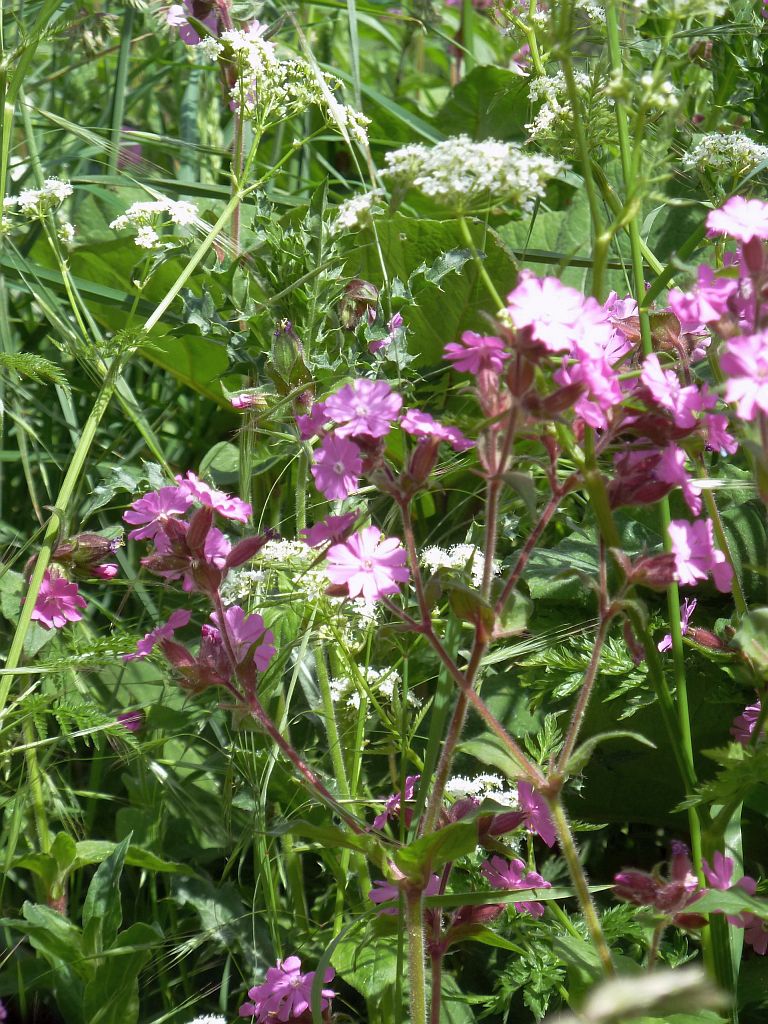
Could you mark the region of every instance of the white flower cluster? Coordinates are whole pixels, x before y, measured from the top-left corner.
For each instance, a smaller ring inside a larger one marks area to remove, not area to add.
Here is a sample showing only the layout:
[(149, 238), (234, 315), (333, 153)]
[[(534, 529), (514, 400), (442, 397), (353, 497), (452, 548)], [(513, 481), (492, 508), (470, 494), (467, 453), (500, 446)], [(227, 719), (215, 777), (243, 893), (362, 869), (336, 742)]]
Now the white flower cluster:
[(430, 147), (419, 144), (412, 144), (386, 154), (386, 169), (381, 172), (403, 190), (412, 187), (443, 204), (462, 210), (502, 201), (516, 202), (525, 211), (530, 211), (536, 199), (544, 195), (546, 181), (563, 170), (564, 164), (548, 156), (526, 152), (519, 144), (494, 140), (475, 141), (464, 134), (449, 138)]
[[(439, 569), (469, 570), (474, 586), (480, 586), (483, 579), (485, 564), (484, 554), (475, 545), (465, 543), (453, 545), (450, 549), (433, 546), (425, 548), (420, 555), (420, 561), (434, 573)], [(498, 575), (501, 569), (500, 563), (494, 558), (492, 569), (493, 575)]]
[(575, 7), (584, 12), (589, 19), (599, 23), (604, 24), (606, 20), (605, 8), (594, 0), (576, 0)]
[(640, 79), (640, 83), (645, 89), (643, 100), (644, 104), (660, 111), (673, 110), (679, 106), (679, 99), (673, 83), (669, 81), (657, 82), (651, 72), (646, 72)]
[[(332, 94), (341, 87), (340, 79), (315, 69), (304, 59), (292, 56), (288, 59), (280, 59), (272, 42), (264, 38), (267, 26), (254, 22), (246, 30), (229, 30), (222, 33), (215, 55), (231, 58), (237, 70), (237, 80), (230, 93), (233, 108), (263, 128), (302, 113), (313, 104), (322, 110), (329, 124), (362, 143), (367, 143), (367, 126), (370, 122), (364, 115), (338, 102)], [(209, 45), (205, 55), (212, 56), (215, 50)]]
[(131, 227), (136, 229), (135, 244), (140, 247), (148, 249), (162, 248), (163, 244), (156, 228), (164, 221), (169, 221), (178, 226), (189, 226), (198, 220), (198, 208), (192, 203), (184, 201), (175, 201), (164, 197), (156, 200), (135, 202), (122, 214), (113, 220), (109, 225), (112, 230), (120, 230)]
[(368, 226), (375, 214), (382, 212), (380, 201), (384, 194), (383, 190), (378, 188), (343, 201), (338, 206), (331, 230), (335, 234)]
[(41, 189), (23, 189), (18, 196), (11, 196), (3, 198), (3, 210), (16, 210), (23, 215), (32, 218), (38, 218), (55, 209), (74, 192), (71, 183), (52, 177), (45, 180)]
[(197, 1017), (188, 1024), (226, 1024), (226, 1021), (224, 1017), (219, 1015), (206, 1015)]
[[(549, 135), (570, 122), (571, 116), (571, 108), (567, 95), (567, 86), (564, 71), (558, 71), (554, 75), (535, 78), (530, 82), (529, 97), (532, 104), (543, 102), (533, 121), (524, 126), (532, 139), (539, 137)], [(582, 72), (574, 72), (574, 78), (577, 89), (585, 91), (591, 87), (590, 77)]]
[(224, 604), (241, 603), (259, 603), (257, 599), (263, 596), (286, 596), (278, 589), (280, 585), (276, 572), (290, 580), (290, 597), (305, 600), (314, 604), (324, 598), (331, 625), (319, 627), (319, 636), (336, 643), (340, 636), (344, 644), (351, 648), (357, 647), (364, 641), (371, 626), (375, 624), (379, 611), (379, 604), (359, 598), (354, 599), (326, 597), (325, 591), (330, 582), (322, 561), (315, 565), (319, 553), (301, 541), (280, 539), (267, 542), (253, 560), (259, 567), (245, 566), (229, 572), (221, 588)]
[[(398, 672), (392, 668), (379, 669), (368, 667), (361, 667), (359, 671), (367, 688), (378, 697), (391, 701), (395, 695), (395, 689), (400, 690), (402, 680)], [(349, 708), (358, 709), (365, 691), (353, 678), (344, 676), (331, 679), (330, 684), (330, 690), (333, 702)], [(410, 690), (407, 695), (407, 702), (415, 707), (420, 706), (420, 701)]]
[(474, 797), (481, 801), (488, 798), (503, 806), (515, 809), (519, 807), (519, 803), (516, 791), (508, 790), (504, 781), (500, 776), (493, 774), (481, 774), (472, 778), (457, 776), (447, 781), (445, 788), (445, 794), (457, 800), (468, 797)]
[(743, 174), (753, 169), (762, 162), (768, 160), (768, 147), (757, 143), (741, 132), (729, 134), (713, 133), (703, 135), (689, 153), (684, 156), (683, 163), (685, 167), (702, 171), (708, 170), (716, 173), (733, 174)]

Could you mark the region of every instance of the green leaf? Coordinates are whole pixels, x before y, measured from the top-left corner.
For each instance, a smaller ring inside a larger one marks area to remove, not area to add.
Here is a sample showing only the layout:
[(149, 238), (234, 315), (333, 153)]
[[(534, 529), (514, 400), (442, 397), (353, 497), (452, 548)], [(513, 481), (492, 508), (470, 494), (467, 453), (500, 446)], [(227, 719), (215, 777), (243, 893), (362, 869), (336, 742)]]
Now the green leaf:
[(528, 138), (525, 125), (530, 119), (528, 96), (528, 79), (504, 68), (488, 65), (474, 68), (453, 90), (443, 107), (434, 118), (434, 122), (441, 132), (450, 135), (466, 134), (478, 141), (493, 138), (503, 141)]
[(340, 977), (367, 999), (374, 999), (396, 983), (398, 962), (397, 945), (391, 934), (377, 935), (369, 932), (363, 936), (355, 938), (346, 936), (337, 945), (331, 956), (331, 962)]
[(620, 739), (629, 739), (656, 750), (656, 745), (645, 737), (638, 733), (624, 730), (615, 730), (594, 735), (576, 749), (566, 765), (566, 772), (571, 775), (578, 774), (586, 767), (596, 747), (600, 744), (609, 740)]
[(515, 491), (523, 501), (531, 518), (535, 518), (537, 503), (537, 496), (535, 483), (531, 474), (529, 473), (517, 471), (508, 471), (503, 474), (503, 479), (505, 483)]
[(3, 918), (0, 923), (4, 926), (21, 932), (29, 937), (30, 944), (43, 955), (52, 966), (70, 964), (79, 976), (88, 977), (92, 971), (92, 966), (88, 961), (83, 959), (82, 938), (80, 929), (57, 911), (44, 905), (27, 902), (22, 905), (23, 919)]
[(138, 975), (163, 939), (162, 931), (158, 927), (138, 922), (119, 934), (114, 943), (100, 960), (99, 968), (92, 980), (85, 986), (83, 1006), (87, 1024), (137, 1024), (140, 1009)]
[(745, 911), (749, 911), (764, 920), (768, 920), (768, 900), (763, 900), (750, 896), (743, 890), (736, 886), (728, 890), (709, 890), (706, 894), (695, 901), (695, 912), (707, 913), (720, 912), (728, 914), (738, 914)]
[(742, 620), (733, 640), (750, 659), (756, 669), (764, 678), (768, 677), (768, 608), (757, 608), (751, 610)]
[[(136, 867), (155, 872), (194, 874), (193, 869), (188, 865), (178, 862), (168, 861), (147, 850), (135, 845), (130, 845), (125, 856), (125, 864), (132, 867)], [(109, 841), (99, 840), (84, 840), (76, 843), (77, 855), (73, 868), (78, 868), (92, 864), (100, 864), (114, 852), (117, 844)]]
[(91, 952), (99, 953), (113, 942), (122, 921), (122, 909), (119, 883), (131, 837), (127, 836), (98, 867), (90, 883), (83, 906), (82, 921), (86, 947)]
[(442, 865), (474, 850), (477, 844), (477, 823), (473, 820), (465, 820), (453, 823), (396, 851), (394, 859), (399, 869), (408, 877), (417, 882), (426, 882), (430, 873)]
[(49, 360), (41, 356), (28, 353), (12, 353), (0, 352), (0, 368), (26, 376), (39, 383), (50, 382), (54, 383), (65, 389), (70, 387), (61, 369)]
[(478, 738), (464, 741), (459, 744), (460, 750), (474, 757), (485, 766), (493, 766), (502, 772), (507, 779), (515, 779), (521, 775), (521, 769), (499, 737), (491, 733), (483, 733)]

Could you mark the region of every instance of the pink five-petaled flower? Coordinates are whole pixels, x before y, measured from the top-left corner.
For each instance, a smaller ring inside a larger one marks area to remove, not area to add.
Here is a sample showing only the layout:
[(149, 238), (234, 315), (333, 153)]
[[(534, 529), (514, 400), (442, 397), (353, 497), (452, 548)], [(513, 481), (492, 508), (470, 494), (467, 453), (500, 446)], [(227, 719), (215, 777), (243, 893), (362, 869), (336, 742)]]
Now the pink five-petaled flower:
[(759, 700), (754, 704), (746, 707), (742, 713), (734, 719), (730, 731), (731, 734), (735, 740), (745, 746), (750, 742), (761, 713), (761, 703)]
[(585, 296), (574, 288), (564, 285), (555, 277), (539, 278), (530, 271), (522, 271), (519, 277), (517, 287), (507, 295), (507, 310), (517, 330), (529, 327), (532, 340), (539, 343), (547, 352), (569, 352), (573, 343), (580, 335), (579, 322), (584, 313)]
[[(276, 966), (268, 969), (265, 981), (261, 985), (251, 988), (248, 992), (249, 1002), (244, 1003), (239, 1010), (239, 1017), (254, 1017), (261, 1024), (272, 1024), (276, 1021), (282, 1022), (301, 1017), (310, 1007), (312, 988), (316, 972), (301, 973), (301, 960), (295, 955), (283, 960), (278, 960)], [(321, 1010), (326, 1011), (335, 992), (324, 987), (321, 991)], [(334, 969), (328, 968), (323, 975), (323, 983), (328, 984), (335, 976)]]
[(301, 440), (307, 440), (315, 436), (320, 436), (328, 418), (325, 411), (325, 402), (315, 402), (312, 407), (309, 413), (296, 416), (295, 418)]
[[(227, 537), (215, 527), (211, 527), (206, 534), (203, 546), (203, 562), (220, 570), (224, 569), (227, 557), (231, 549), (231, 544)], [(186, 593), (200, 588), (194, 574), (195, 567), (190, 556), (185, 564), (180, 564), (178, 568), (168, 569), (157, 569), (152, 567), (153, 555), (141, 561), (155, 574), (170, 580), (182, 579), (182, 588)], [(171, 556), (175, 553), (174, 544), (165, 533), (159, 533), (155, 538), (156, 551), (159, 556)]]
[[(394, 903), (394, 906), (383, 907), (377, 912), (381, 915), (396, 915), (400, 912), (397, 903), (399, 901), (400, 891), (394, 884), (381, 880), (373, 880), (374, 888), (368, 892), (369, 899), (375, 904)], [(432, 874), (422, 893), (426, 897), (440, 895), (440, 879), (438, 875)]]
[(447, 343), (444, 349), (443, 358), (453, 364), (453, 368), (459, 372), (467, 372), (476, 376), (486, 369), (498, 373), (502, 372), (504, 360), (509, 359), (509, 354), (504, 351), (504, 343), (500, 338), (493, 336), (484, 336), (472, 331), (465, 331), (461, 337), (461, 343)]
[(125, 661), (137, 660), (148, 656), (157, 644), (166, 639), (172, 639), (175, 631), (187, 625), (191, 618), (191, 611), (184, 609), (178, 609), (171, 614), (167, 622), (147, 633), (137, 644), (136, 651), (122, 656)]
[(719, 452), (721, 456), (728, 454), (733, 454), (737, 451), (739, 446), (737, 441), (727, 430), (729, 423), (728, 419), (725, 415), (708, 413), (704, 418), (704, 423), (706, 431), (706, 447), (710, 450)]
[(189, 496), (189, 498), (211, 508), (225, 518), (246, 523), (252, 512), (251, 504), (212, 487), (197, 477), (193, 472), (188, 471), (185, 479), (180, 476), (176, 477), (180, 494)]
[(556, 830), (548, 807), (545, 800), (533, 788), (528, 782), (518, 781), (518, 801), (521, 809), (524, 813), (524, 823), (530, 832), (538, 834), (548, 847), (552, 847), (556, 839)]
[(402, 405), (402, 398), (392, 390), (386, 381), (373, 381), (363, 378), (344, 386), (328, 397), (325, 403), (326, 416), (337, 423), (336, 434), (340, 438), (361, 436), (379, 438), (388, 434), (393, 420), (398, 416)]
[(352, 512), (341, 515), (335, 516), (329, 516), (321, 522), (300, 531), (304, 541), (310, 548), (318, 547), (327, 542), (339, 543), (343, 541), (347, 532), (357, 519), (357, 512)]
[[(526, 872), (526, 866), (522, 860), (514, 858), (509, 862), (499, 856), (494, 856), (482, 864), (480, 870), (490, 884), (496, 889), (511, 890), (530, 888), (550, 888), (552, 884), (543, 879), (541, 875), (536, 872)], [(519, 912), (526, 912), (536, 918), (541, 917), (545, 909), (542, 903), (535, 901), (514, 902), (515, 909)]]
[(363, 597), (368, 602), (399, 591), (399, 584), (408, 580), (410, 574), (406, 562), (406, 553), (398, 538), (382, 539), (381, 531), (375, 526), (366, 527), (343, 543), (332, 546), (327, 553), (326, 570), (332, 584), (347, 585), (350, 597)]
[[(275, 653), (273, 642), (274, 638), (272, 631), (266, 628), (262, 616), (258, 614), (247, 615), (240, 606), (234, 605), (224, 610), (226, 633), (237, 663), (241, 664), (251, 657), (259, 672), (264, 672)], [(211, 618), (221, 631), (224, 627), (218, 613), (213, 612)]]
[[(757, 886), (756, 880), (746, 875), (733, 884), (732, 877), (734, 864), (732, 860), (718, 851), (714, 854), (711, 868), (706, 860), (703, 861), (703, 870), (709, 884), (716, 890), (725, 891), (735, 887), (739, 888), (750, 896), (754, 896)], [(765, 955), (768, 950), (768, 932), (765, 927), (765, 922), (757, 915), (749, 911), (743, 911), (737, 914), (725, 914), (726, 918), (730, 924), (745, 929), (745, 941), (754, 948), (758, 954)]]
[(163, 524), (170, 518), (182, 515), (186, 512), (192, 502), (191, 496), (176, 486), (167, 486), (156, 491), (148, 492), (132, 503), (131, 507), (123, 514), (123, 519), (129, 524), (141, 527), (128, 532), (128, 539), (151, 539), (163, 531)]
[(420, 439), (435, 437), (439, 440), (447, 443), (457, 452), (464, 451), (474, 446), (474, 442), (466, 438), (458, 428), (442, 425), (431, 416), (415, 408), (407, 411), (400, 422), (400, 427), (408, 433)]
[(697, 422), (694, 413), (711, 408), (714, 399), (708, 393), (705, 385), (700, 389), (694, 385), (682, 386), (675, 372), (671, 370), (663, 370), (655, 353), (652, 353), (645, 358), (641, 375), (641, 381), (648, 389), (653, 399), (656, 403), (670, 412), (676, 426), (685, 429), (693, 428)]
[(362, 469), (362, 461), (359, 448), (352, 441), (329, 433), (323, 440), (321, 446), (314, 454), (314, 463), (310, 469), (318, 489), (328, 500), (341, 500), (357, 490)]
[(714, 546), (713, 523), (708, 519), (700, 519), (691, 523), (685, 520), (671, 520), (668, 529), (672, 552), (675, 557), (675, 571), (678, 582), (684, 585), (694, 585), (705, 579), (710, 571), (717, 588), (722, 592), (727, 592), (731, 586), (733, 571), (723, 552)]
[[(690, 599), (684, 598), (681, 608), (681, 631), (682, 635), (686, 635), (688, 631), (690, 619), (697, 604), (697, 598)], [(672, 638), (671, 634), (666, 634), (658, 644), (658, 651), (663, 652), (672, 649)]]
[[(406, 776), (404, 791), (393, 794), (387, 798), (383, 811), (374, 819), (373, 828), (380, 830), (384, 828), (389, 818), (393, 818), (400, 813), (403, 801), (411, 801), (414, 797), (416, 783), (420, 780), (420, 775)], [(406, 825), (410, 824), (410, 810), (406, 808)]]
[(60, 629), (68, 622), (80, 621), (82, 616), (79, 610), (86, 607), (86, 601), (79, 593), (77, 584), (68, 580), (62, 576), (52, 574), (50, 569), (46, 569), (31, 616), (31, 620), (39, 622), (44, 629)]
[(215, 8), (207, 4), (198, 5), (194, 0), (184, 0), (183, 4), (174, 4), (167, 10), (166, 21), (169, 26), (179, 28), (179, 39), (187, 45), (196, 46), (202, 41), (198, 32), (189, 22), (189, 16), (194, 17), (204, 25), (214, 37), (218, 35), (218, 22)]
[(747, 199), (741, 196), (733, 196), (720, 208), (709, 213), (706, 220), (709, 237), (726, 234), (744, 243), (750, 242), (753, 238), (768, 239), (768, 203), (754, 199)]
[(699, 515), (702, 507), (701, 491), (698, 483), (690, 479), (685, 469), (686, 453), (675, 444), (669, 444), (663, 451), (654, 471), (656, 478), (664, 483), (680, 487), (684, 498), (691, 512), (695, 515)]
[(727, 378), (725, 396), (726, 401), (736, 403), (738, 415), (746, 420), (754, 420), (758, 410), (768, 413), (768, 331), (763, 331), (757, 334), (732, 338), (727, 343), (720, 361), (721, 369)]
[(699, 914), (686, 912), (702, 895), (697, 878), (693, 873), (687, 847), (680, 842), (673, 842), (668, 874), (665, 879), (656, 869), (653, 874), (637, 870), (625, 870), (614, 876), (614, 893), (618, 898), (638, 906), (648, 906), (671, 919), (673, 923), (682, 928), (699, 928), (706, 924), (706, 918)]

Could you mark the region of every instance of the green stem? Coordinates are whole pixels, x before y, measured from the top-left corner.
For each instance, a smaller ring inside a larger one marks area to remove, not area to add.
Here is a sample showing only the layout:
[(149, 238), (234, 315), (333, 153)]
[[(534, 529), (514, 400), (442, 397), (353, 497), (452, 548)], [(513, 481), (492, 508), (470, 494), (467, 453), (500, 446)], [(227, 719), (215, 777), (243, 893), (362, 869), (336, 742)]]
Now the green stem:
[[(115, 387), (121, 360), (117, 355), (113, 360), (84, 427), (58, 494), (42, 540), (41, 547), (31, 575), (24, 601), (5, 664), (6, 670), (14, 670), (20, 665), (24, 646), (36, 600), (60, 530), (68, 511), (70, 503), (95, 437), (97, 429), (110, 401)], [(0, 679), (0, 713), (4, 708), (15, 677), (10, 672)]]
[(425, 957), (424, 917), (422, 903), (422, 892), (417, 889), (407, 889), (406, 894), (406, 918), (408, 941), (408, 957), (410, 992), (410, 1005), (411, 1011), (410, 1024), (427, 1024), (428, 1014)]
[(117, 174), (120, 149), (121, 133), (125, 107), (125, 95), (128, 78), (131, 45), (135, 12), (134, 8), (129, 4), (125, 7), (114, 87), (111, 120), (111, 148), (109, 153), (108, 174), (113, 175)]
[(547, 797), (548, 802), (558, 836), (558, 840), (591, 938), (599, 957), (604, 974), (609, 977), (616, 973), (610, 950), (606, 941), (571, 831), (559, 794), (552, 797)]
[(476, 246), (468, 224), (464, 216), (459, 216), (458, 222), (462, 235), (468, 246), (471, 252), (480, 277), (484, 284), (490, 297), (494, 303), (496, 312), (505, 306), (495, 286), (488, 273)]

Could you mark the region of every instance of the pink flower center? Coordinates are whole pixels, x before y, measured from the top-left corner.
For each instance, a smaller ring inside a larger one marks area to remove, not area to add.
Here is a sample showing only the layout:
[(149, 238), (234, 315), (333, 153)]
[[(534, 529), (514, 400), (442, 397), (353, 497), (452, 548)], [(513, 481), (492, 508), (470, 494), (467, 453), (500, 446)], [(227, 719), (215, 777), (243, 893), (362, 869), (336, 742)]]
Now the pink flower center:
[(344, 475), (345, 471), (345, 466), (343, 462), (339, 461), (334, 463), (333, 468), (334, 472), (339, 475)]

